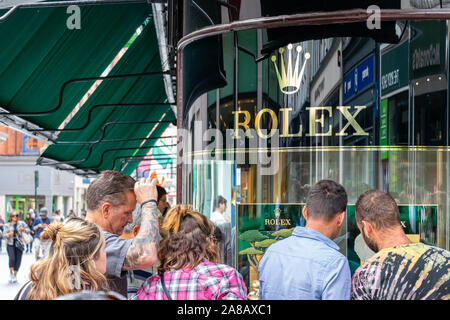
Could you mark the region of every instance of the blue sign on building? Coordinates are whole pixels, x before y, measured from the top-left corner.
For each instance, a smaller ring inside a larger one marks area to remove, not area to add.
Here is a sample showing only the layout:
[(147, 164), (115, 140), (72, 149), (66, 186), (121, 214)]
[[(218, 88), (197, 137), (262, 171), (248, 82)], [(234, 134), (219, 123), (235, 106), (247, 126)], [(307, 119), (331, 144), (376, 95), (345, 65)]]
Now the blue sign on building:
[(348, 72), (344, 78), (344, 102), (348, 101), (351, 98), (360, 92), (368, 87), (373, 84), (375, 78), (374, 73), (374, 56), (372, 55), (366, 59), (359, 64), (353, 69), (349, 72)]
[(22, 153), (38, 153), (38, 143), (37, 139), (27, 135), (23, 134)]

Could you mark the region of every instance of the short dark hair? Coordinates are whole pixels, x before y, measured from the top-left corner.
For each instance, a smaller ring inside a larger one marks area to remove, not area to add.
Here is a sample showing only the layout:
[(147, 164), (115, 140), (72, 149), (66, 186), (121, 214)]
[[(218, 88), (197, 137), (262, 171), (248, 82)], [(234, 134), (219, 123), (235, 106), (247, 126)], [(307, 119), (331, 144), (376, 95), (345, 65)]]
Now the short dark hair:
[(158, 195), (157, 196), (157, 202), (159, 202), (163, 195), (167, 194), (167, 191), (162, 187), (157, 185), (157, 187), (156, 185)]
[(86, 196), (87, 210), (96, 210), (105, 202), (110, 202), (115, 208), (125, 203), (125, 195), (124, 191), (134, 191), (134, 186), (136, 181), (131, 177), (120, 172), (111, 170), (107, 170), (100, 173), (94, 181), (89, 185)]
[(226, 206), (227, 202), (227, 201), (223, 196), (219, 195), (215, 198), (214, 204), (214, 208), (218, 208), (220, 204), (225, 204)]
[(343, 186), (331, 180), (321, 180), (314, 185), (310, 190), (306, 200), (307, 216), (309, 218), (331, 221), (337, 214), (346, 210), (348, 198), (345, 190)]
[(400, 216), (398, 206), (394, 199), (390, 194), (377, 190), (369, 190), (360, 195), (355, 205), (355, 217), (357, 222), (359, 223), (363, 220), (370, 222), (377, 230), (388, 229), (400, 225)]

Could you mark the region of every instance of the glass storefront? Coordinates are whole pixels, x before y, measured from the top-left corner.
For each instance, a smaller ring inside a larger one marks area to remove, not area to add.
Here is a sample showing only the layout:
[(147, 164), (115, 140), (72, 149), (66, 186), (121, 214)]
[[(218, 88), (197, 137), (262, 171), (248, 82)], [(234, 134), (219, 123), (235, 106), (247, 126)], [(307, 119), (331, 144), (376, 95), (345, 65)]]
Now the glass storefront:
[[(183, 49), (183, 119), (179, 134), (182, 140), (183, 203), (192, 203), (195, 209), (209, 217), (215, 209), (214, 201), (218, 195), (224, 197), (228, 204), (225, 214), (229, 219), (231, 257), (224, 256), (224, 262), (234, 266), (242, 273), (248, 286), (257, 278), (256, 266), (265, 249), (272, 243), (288, 236), (295, 226), (302, 226), (306, 223), (301, 214), (310, 187), (321, 179), (330, 179), (341, 183), (347, 191), (349, 202), (346, 219), (336, 243), (348, 258), (353, 272), (361, 262), (354, 250), (354, 240), (359, 233), (354, 216), (354, 204), (361, 193), (373, 188), (391, 193), (399, 204), (402, 226), (411, 239), (450, 250), (450, 199), (449, 195), (450, 175), (448, 72), (449, 42), (447, 21), (412, 21), (397, 25), (399, 40), (395, 43), (382, 43), (371, 37), (314, 37), (273, 47), (273, 33), (265, 29), (230, 32), (191, 42)], [(207, 64), (211, 74), (205, 73), (203, 63)], [(207, 56), (215, 61), (206, 63)]]
[[(20, 219), (25, 219), (29, 209), (36, 211), (36, 206), (35, 197), (31, 196), (12, 196), (6, 195), (6, 221), (9, 215), (12, 211), (16, 211), (19, 215)], [(38, 196), (38, 202), (37, 204), (39, 209), (45, 206), (45, 196)]]

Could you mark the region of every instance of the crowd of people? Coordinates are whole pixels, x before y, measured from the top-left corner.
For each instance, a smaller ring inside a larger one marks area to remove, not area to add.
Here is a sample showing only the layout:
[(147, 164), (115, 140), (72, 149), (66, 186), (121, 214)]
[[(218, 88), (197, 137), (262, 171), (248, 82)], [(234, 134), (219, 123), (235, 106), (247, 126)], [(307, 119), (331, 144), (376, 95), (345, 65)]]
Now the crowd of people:
[[(33, 234), (37, 261), (31, 268), (29, 281), (20, 288), (15, 300), (67, 299), (200, 300), (247, 300), (247, 289), (242, 275), (233, 267), (225, 263), (218, 242), (227, 235), (218, 226), (225, 217), (226, 199), (218, 199), (211, 220), (187, 204), (181, 204), (170, 208), (165, 190), (156, 179), (144, 178), (137, 182), (129, 176), (115, 171), (103, 171), (88, 187), (86, 199), (87, 211), (84, 219), (72, 216), (65, 219), (57, 212), (50, 222), (47, 209), (42, 208), (34, 221), (22, 221), (12, 212), (9, 223), (4, 224), (2, 234), (7, 241), (11, 279), (15, 279), (20, 263), (21, 255), (25, 248), (23, 239)], [(345, 189), (335, 181), (321, 180), (311, 188), (302, 214), (306, 220), (305, 227), (297, 226), (290, 237), (272, 244), (264, 254), (259, 264), (260, 299), (306, 299), (310, 300), (349, 299), (450, 299), (450, 251), (419, 243), (412, 243), (402, 230), (397, 203), (389, 194), (376, 190), (370, 190), (361, 195), (356, 204), (355, 220), (365, 242), (375, 254), (358, 268), (352, 277), (347, 259), (333, 240), (337, 237), (344, 222), (348, 198)]]

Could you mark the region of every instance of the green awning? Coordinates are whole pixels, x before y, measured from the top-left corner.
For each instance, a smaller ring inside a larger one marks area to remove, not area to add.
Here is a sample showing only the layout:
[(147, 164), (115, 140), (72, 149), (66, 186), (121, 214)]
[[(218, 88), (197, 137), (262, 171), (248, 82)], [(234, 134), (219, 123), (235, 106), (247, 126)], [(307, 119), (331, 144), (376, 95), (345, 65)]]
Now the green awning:
[[(176, 119), (167, 101), (156, 32), (152, 15), (152, 5), (143, 1), (142, 3), (125, 3), (86, 5), (81, 6), (81, 29), (68, 30), (66, 23), (69, 16), (65, 7), (54, 7), (19, 9), (0, 24), (0, 42), (7, 45), (0, 50), (0, 107), (45, 130), (55, 130), (64, 122), (99, 77), (103, 77), (102, 81), (58, 135), (56, 140), (44, 152), (38, 162), (44, 165), (51, 163), (61, 169), (79, 168), (87, 172), (99, 172), (106, 169), (123, 169), (124, 173), (130, 174), (140, 163), (135, 161), (123, 166), (122, 162), (132, 157), (138, 158), (147, 154), (170, 123)], [(127, 51), (105, 78), (104, 72), (124, 46)], [(136, 35), (136, 30), (143, 25), (142, 33)], [(32, 116), (27, 113), (40, 113), (44, 115)]]
[(64, 84), (71, 80), (76, 79), (100, 76), (119, 51), (148, 16), (152, 14), (151, 6), (145, 3), (131, 4), (112, 4), (80, 6), (81, 29), (68, 30), (66, 23), (70, 15), (65, 7), (30, 9), (20, 9), (15, 12), (5, 21), (0, 24), (0, 41), (3, 45), (0, 51), (0, 106), (12, 113), (44, 112), (59, 107), (57, 111), (44, 116), (23, 116), (23, 118), (43, 128), (53, 128), (61, 124), (77, 103), (95, 81), (77, 82), (69, 83), (62, 93), (62, 102), (59, 97)]
[[(41, 157), (64, 162), (80, 169), (98, 171), (110, 169), (119, 170), (121, 166), (121, 160), (133, 157), (139, 158), (147, 154), (167, 127), (176, 119), (169, 105), (145, 105), (102, 107), (94, 107), (100, 104), (143, 104), (153, 102), (162, 102), (167, 100), (163, 79), (161, 75), (143, 76), (104, 80), (89, 98), (83, 106), (65, 127), (66, 129), (81, 128), (87, 123), (89, 113), (93, 109), (90, 122), (83, 130), (73, 132), (65, 131), (60, 133), (55, 144), (49, 146)], [(155, 29), (153, 21), (150, 21), (112, 70), (110, 75), (139, 74), (161, 71), (161, 64)], [(136, 168), (139, 162), (134, 161), (127, 164), (123, 172), (129, 174)]]

